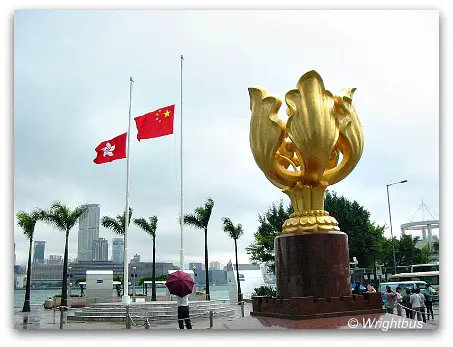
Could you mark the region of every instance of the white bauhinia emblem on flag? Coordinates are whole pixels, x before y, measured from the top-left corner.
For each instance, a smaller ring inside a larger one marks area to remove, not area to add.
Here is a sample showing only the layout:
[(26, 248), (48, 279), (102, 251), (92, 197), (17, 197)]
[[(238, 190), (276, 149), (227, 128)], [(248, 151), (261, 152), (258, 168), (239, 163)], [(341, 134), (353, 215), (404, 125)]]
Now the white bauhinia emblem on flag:
[(104, 158), (106, 156), (113, 156), (113, 152), (115, 149), (115, 145), (112, 146), (109, 142), (107, 142), (106, 147), (102, 148)]

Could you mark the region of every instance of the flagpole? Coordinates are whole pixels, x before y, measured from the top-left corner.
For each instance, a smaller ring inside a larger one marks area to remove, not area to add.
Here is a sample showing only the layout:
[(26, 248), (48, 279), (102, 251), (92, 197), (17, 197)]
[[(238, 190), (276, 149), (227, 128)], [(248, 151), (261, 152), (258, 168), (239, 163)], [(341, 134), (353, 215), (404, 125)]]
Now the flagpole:
[(132, 88), (132, 84), (134, 81), (132, 77), (130, 77), (130, 96), (129, 109), (128, 122), (127, 145), (127, 164), (126, 187), (126, 204), (125, 215), (124, 238), (124, 260), (123, 258), (124, 265), (123, 288), (123, 293), (122, 302), (125, 304), (129, 304), (130, 302), (128, 282), (129, 282), (128, 266), (128, 257), (127, 236), (129, 216), (129, 183), (130, 161), (130, 139), (131, 117), (131, 108)]
[(181, 189), (180, 194), (180, 247), (181, 245), (180, 252), (180, 270), (183, 271), (184, 269), (184, 258), (183, 235), (183, 178), (183, 121), (182, 117), (183, 113), (183, 99), (182, 95), (183, 89), (182, 85), (183, 69), (183, 59), (184, 61), (183, 55), (180, 55), (181, 61), (180, 92), (180, 103), (181, 123), (181, 127), (180, 136), (181, 140), (180, 147), (180, 185)]

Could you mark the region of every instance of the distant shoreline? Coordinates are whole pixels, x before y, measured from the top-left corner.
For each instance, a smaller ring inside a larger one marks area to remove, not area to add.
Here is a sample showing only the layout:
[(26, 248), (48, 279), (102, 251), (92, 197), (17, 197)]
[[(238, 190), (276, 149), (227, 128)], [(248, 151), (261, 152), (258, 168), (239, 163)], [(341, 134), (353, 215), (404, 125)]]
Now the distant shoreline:
[[(49, 290), (58, 289), (56, 290), (60, 289), (61, 291), (61, 286), (59, 287), (53, 287), (37, 288), (31, 288), (31, 290)], [(14, 288), (14, 290), (26, 291), (25, 290), (25, 288)]]

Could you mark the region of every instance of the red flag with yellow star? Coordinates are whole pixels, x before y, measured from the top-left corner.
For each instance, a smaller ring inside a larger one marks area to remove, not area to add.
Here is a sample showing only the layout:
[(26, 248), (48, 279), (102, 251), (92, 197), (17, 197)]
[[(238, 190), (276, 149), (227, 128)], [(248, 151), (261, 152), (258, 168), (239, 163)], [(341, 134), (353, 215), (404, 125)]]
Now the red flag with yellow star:
[(138, 132), (137, 137), (138, 140), (145, 139), (154, 138), (163, 136), (168, 135), (173, 133), (174, 113), (175, 105), (171, 105), (159, 109), (138, 117), (134, 118), (135, 120)]

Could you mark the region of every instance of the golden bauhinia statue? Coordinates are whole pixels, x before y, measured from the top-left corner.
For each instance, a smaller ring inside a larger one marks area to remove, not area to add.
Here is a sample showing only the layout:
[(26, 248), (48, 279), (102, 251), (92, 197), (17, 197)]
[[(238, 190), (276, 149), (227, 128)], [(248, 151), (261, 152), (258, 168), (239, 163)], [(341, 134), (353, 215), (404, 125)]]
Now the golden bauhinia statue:
[(338, 223), (324, 208), (324, 199), (327, 186), (337, 183), (349, 175), (357, 164), (363, 152), (363, 134), (361, 125), (352, 101), (355, 88), (342, 90), (337, 96), (325, 89), (321, 76), (315, 71), (309, 71), (300, 78), (295, 89), (288, 91), (285, 96), (288, 118), (286, 123), (279, 118), (277, 114), (282, 103), (280, 98), (268, 95), (266, 90), (259, 88), (249, 88), (252, 115), (250, 125), (250, 145), (256, 163), (270, 181), (290, 197), (294, 212), (283, 225), (283, 233), (292, 233), (312, 231), (324, 231), (339, 230)]

